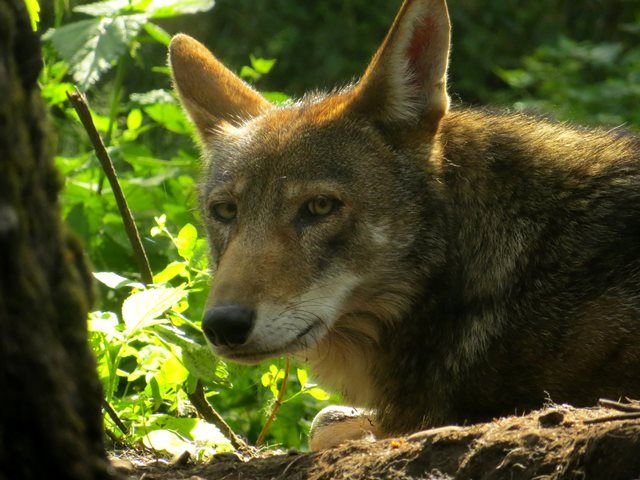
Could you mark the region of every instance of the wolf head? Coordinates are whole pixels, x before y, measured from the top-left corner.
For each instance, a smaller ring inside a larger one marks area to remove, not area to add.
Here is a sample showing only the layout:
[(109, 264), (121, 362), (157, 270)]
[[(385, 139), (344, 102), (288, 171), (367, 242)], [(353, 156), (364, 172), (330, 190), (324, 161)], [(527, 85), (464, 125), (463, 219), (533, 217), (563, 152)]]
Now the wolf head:
[(328, 95), (312, 95), (275, 107), (221, 64), (204, 46), (186, 35), (176, 35), (170, 45), (170, 61), (175, 85), (183, 106), (197, 128), (203, 151), (204, 171), (200, 202), (209, 240), (214, 278), (203, 323), (205, 335), (217, 353), (232, 360), (251, 362), (288, 353), (316, 350), (329, 340), (378, 342), (380, 327), (408, 310), (418, 277), (443, 256), (438, 234), (440, 223), (438, 173), (440, 169), (437, 140), (438, 125), (447, 110), (446, 75), (450, 36), (449, 20), (445, 0), (409, 0), (404, 3), (387, 36), (358, 84)]

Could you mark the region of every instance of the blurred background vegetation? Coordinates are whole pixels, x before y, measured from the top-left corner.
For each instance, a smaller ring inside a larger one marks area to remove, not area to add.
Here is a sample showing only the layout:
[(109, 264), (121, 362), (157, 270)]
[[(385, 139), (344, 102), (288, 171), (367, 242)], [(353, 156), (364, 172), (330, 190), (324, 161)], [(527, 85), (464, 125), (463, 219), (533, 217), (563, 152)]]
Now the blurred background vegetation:
[[(199, 163), (191, 129), (172, 96), (166, 61), (166, 45), (171, 34), (186, 32), (203, 42), (226, 64), (276, 101), (314, 89), (330, 89), (356, 80), (381, 41), (400, 5), (400, 0), (216, 0), (153, 0), (108, 0), (95, 3), (77, 0), (24, 0), (41, 8), (37, 29), (44, 33), (45, 68), (40, 81), (58, 136), (58, 164), (67, 181), (62, 203), (66, 222), (85, 240), (89, 255), (99, 275), (101, 297), (89, 326), (108, 400), (133, 430), (126, 436), (107, 418), (107, 427), (118, 440), (142, 440), (149, 431), (173, 432), (172, 441), (197, 440), (206, 446), (209, 433), (200, 431), (185, 396), (201, 381), (210, 400), (238, 433), (255, 442), (282, 380), (282, 361), (251, 368), (228, 365), (206, 356), (201, 336), (197, 332), (206, 290), (206, 245), (196, 209), (196, 179)], [(533, 3), (514, 0), (449, 0), (454, 32), (449, 84), (454, 103), (533, 111), (559, 120), (630, 129), (640, 129), (640, 0), (539, 0)], [(77, 122), (64, 93), (75, 84), (87, 93), (94, 110), (94, 119), (109, 148), (140, 229), (155, 277), (155, 287), (141, 285), (119, 215), (85, 134)], [(289, 398), (267, 436), (269, 443), (302, 448), (313, 413), (327, 402), (325, 393), (315, 389), (303, 368), (292, 368)], [(140, 313), (149, 297), (168, 305), (161, 312)]]

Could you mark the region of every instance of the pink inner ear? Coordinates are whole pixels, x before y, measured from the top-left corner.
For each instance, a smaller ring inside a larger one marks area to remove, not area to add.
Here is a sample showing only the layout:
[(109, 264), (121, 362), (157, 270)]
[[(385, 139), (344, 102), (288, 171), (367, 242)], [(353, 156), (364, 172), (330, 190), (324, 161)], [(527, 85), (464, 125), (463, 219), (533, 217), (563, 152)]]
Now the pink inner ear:
[(430, 73), (429, 71), (431, 67), (427, 52), (429, 47), (433, 48), (433, 39), (437, 33), (437, 25), (431, 16), (427, 16), (413, 29), (411, 40), (406, 52), (411, 68), (415, 71), (416, 75), (414, 81), (417, 86), (423, 86), (426, 79)]

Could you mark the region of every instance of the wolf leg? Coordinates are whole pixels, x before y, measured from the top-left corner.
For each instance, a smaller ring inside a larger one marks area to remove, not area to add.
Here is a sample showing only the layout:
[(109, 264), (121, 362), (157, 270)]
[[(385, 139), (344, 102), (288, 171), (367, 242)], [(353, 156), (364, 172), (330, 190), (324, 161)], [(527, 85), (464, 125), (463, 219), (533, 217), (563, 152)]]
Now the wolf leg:
[(374, 412), (370, 410), (361, 409), (353, 407), (332, 405), (322, 409), (314, 418), (311, 427), (309, 435), (309, 446), (312, 451), (318, 451), (336, 446), (348, 440), (355, 440), (362, 439), (375, 440), (377, 435), (376, 427), (374, 423)]

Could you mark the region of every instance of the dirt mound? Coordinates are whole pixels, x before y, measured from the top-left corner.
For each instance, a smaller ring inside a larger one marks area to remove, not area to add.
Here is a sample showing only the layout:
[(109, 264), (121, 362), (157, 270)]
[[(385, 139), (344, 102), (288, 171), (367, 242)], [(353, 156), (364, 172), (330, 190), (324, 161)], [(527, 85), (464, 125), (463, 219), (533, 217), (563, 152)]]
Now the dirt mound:
[(246, 459), (223, 453), (208, 464), (175, 466), (146, 465), (131, 469), (125, 473), (132, 479), (158, 480), (171, 479), (211, 480), (254, 479), (321, 480), (328, 479), (391, 479), (395, 480), (424, 479), (559, 479), (640, 479), (640, 407), (631, 407), (626, 410), (637, 408), (638, 412), (625, 413), (609, 408), (578, 409), (567, 406), (554, 406), (519, 417), (507, 417), (488, 423), (462, 427), (453, 426), (423, 431), (410, 436), (373, 442), (350, 442), (336, 448), (316, 453), (263, 454)]

